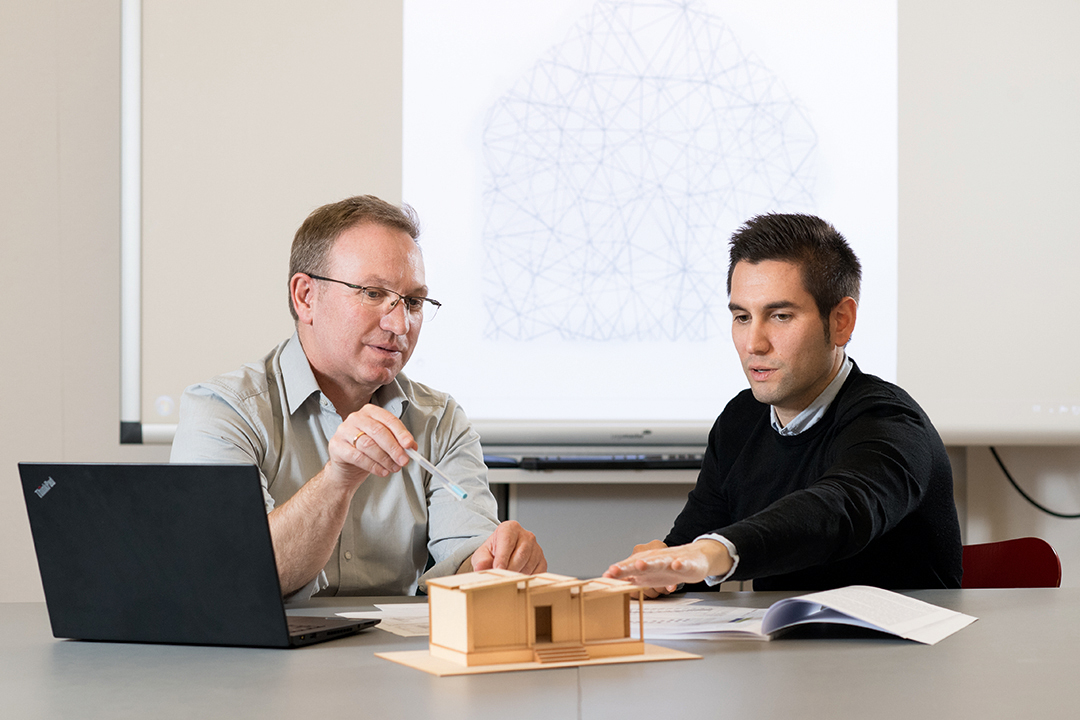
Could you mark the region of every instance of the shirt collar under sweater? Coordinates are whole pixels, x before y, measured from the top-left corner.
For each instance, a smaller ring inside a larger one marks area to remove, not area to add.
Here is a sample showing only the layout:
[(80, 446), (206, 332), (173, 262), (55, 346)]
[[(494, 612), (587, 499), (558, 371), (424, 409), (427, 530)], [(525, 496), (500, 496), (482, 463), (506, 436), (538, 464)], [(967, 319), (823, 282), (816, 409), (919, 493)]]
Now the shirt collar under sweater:
[(845, 359), (837, 375), (815, 400), (785, 426), (781, 426), (774, 406), (769, 408), (772, 427), (782, 436), (792, 436), (800, 434), (815, 425), (824, 415), (849, 375), (854, 362), (845, 353)]

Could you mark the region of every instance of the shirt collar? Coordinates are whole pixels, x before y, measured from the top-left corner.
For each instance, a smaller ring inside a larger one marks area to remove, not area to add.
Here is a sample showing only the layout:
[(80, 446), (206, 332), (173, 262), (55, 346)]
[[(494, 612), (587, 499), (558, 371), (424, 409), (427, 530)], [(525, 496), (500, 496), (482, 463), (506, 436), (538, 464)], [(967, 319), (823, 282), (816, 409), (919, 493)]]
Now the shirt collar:
[(377, 389), (372, 398), (372, 402), (386, 410), (396, 417), (401, 418), (409, 404), (408, 398), (402, 386), (403, 375), (399, 372), (397, 376), (389, 383)]
[[(297, 333), (293, 333), (280, 356), (280, 364), (290, 415), (294, 413), (314, 394), (322, 392), (313, 373)], [(373, 403), (387, 410), (397, 417), (402, 417), (408, 405), (408, 398), (401, 384), (402, 374), (389, 383), (377, 389), (372, 398)], [(327, 398), (327, 405), (332, 405)]]
[(844, 361), (837, 375), (812, 403), (795, 417), (785, 426), (781, 426), (774, 406), (770, 408), (771, 426), (782, 436), (792, 436), (797, 435), (807, 430), (817, 423), (824, 415), (849, 375), (853, 365), (853, 361), (845, 355)]
[(307, 400), (313, 394), (321, 392), (306, 356), (297, 333), (288, 340), (280, 356), (281, 371), (290, 415), (294, 414)]

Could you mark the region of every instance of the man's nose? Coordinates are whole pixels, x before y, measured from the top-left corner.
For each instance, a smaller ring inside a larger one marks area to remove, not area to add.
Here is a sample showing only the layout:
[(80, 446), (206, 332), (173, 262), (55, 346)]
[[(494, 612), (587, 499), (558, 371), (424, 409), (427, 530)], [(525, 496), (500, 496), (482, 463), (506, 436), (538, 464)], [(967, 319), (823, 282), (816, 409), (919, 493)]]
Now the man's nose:
[(769, 350), (771, 346), (763, 323), (756, 321), (751, 321), (745, 337), (745, 344), (746, 350), (749, 354), (756, 355), (766, 354)]
[(405, 303), (399, 298), (394, 304), (388, 312), (384, 315), (380, 324), (382, 328), (398, 335), (403, 335), (407, 334), (411, 326), (412, 321), (405, 307)]

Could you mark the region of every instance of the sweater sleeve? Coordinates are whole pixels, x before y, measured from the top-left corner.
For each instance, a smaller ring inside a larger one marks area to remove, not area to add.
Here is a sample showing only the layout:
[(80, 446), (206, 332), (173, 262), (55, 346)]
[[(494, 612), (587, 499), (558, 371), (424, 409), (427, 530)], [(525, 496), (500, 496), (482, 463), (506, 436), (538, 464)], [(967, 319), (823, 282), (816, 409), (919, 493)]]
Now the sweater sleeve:
[(754, 415), (760, 415), (756, 422), (767, 421), (767, 416), (759, 410), (768, 407), (757, 404), (748, 391), (733, 399), (717, 419), (710, 431), (708, 443), (696, 484), (664, 542), (669, 546), (686, 544), (703, 534), (732, 523), (736, 519), (732, 512), (732, 504), (726, 494), (726, 479), (740, 448), (745, 445), (755, 423)]
[(860, 398), (855, 404), (840, 408), (830, 437), (820, 450), (823, 470), (805, 487), (781, 496), (759, 512), (729, 524), (722, 523), (716, 530), (734, 543), (743, 559), (733, 580), (790, 573), (852, 557), (899, 524), (923, 502), (933, 475), (935, 447), (941, 442), (923, 414), (907, 404), (878, 396)]

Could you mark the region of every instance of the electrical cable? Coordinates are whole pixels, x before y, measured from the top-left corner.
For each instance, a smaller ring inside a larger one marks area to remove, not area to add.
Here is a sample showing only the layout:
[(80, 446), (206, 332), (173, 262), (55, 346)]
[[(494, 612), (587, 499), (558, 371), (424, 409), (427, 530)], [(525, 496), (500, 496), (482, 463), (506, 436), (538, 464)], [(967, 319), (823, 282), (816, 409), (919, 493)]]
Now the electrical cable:
[(1067, 519), (1076, 519), (1080, 518), (1080, 513), (1074, 514), (1066, 514), (1057, 512), (1049, 509), (1039, 503), (1027, 494), (1017, 483), (1010, 474), (994, 447), (992, 445), (989, 449), (1006, 478), (1019, 494), (1032, 505), (1041, 511), (1055, 517)]

